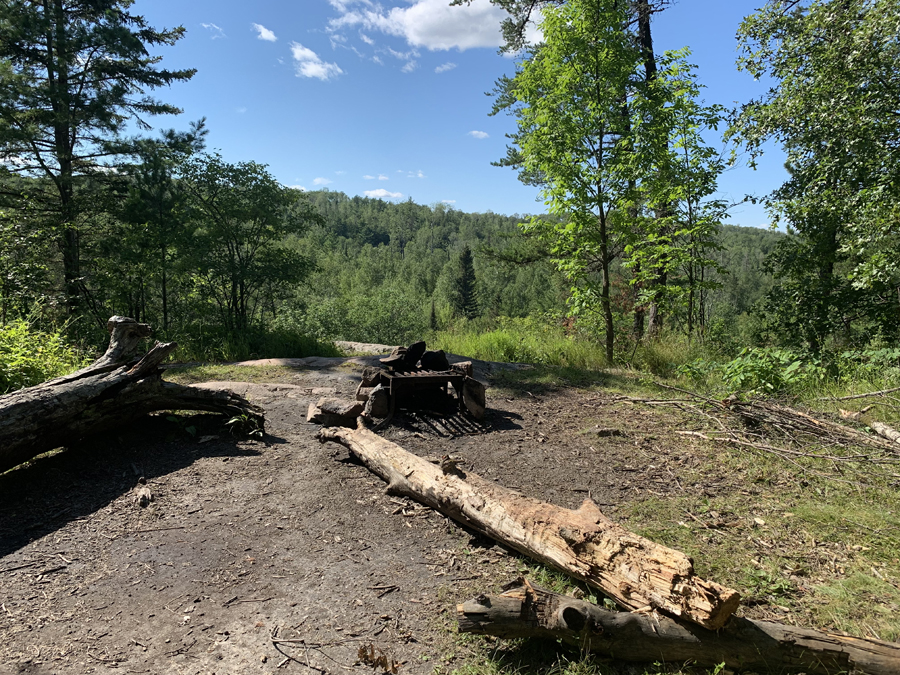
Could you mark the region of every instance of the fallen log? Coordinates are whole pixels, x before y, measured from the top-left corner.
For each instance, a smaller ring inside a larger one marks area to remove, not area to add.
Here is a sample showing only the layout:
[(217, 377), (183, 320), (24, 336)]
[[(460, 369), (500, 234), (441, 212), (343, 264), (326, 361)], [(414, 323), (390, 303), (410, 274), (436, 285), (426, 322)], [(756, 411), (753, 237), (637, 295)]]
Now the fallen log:
[(696, 665), (714, 667), (723, 663), (730, 669), (777, 673), (790, 672), (824, 675), (861, 671), (870, 675), (895, 675), (900, 672), (900, 645), (875, 640), (856, 638), (842, 633), (821, 631), (733, 617), (717, 632), (666, 617), (645, 613), (611, 612), (589, 603), (547, 591), (521, 579), (509, 586), (503, 595), (482, 595), (457, 606), (459, 632), (496, 636), (503, 638), (539, 638), (560, 639), (581, 649), (632, 662), (678, 662), (693, 661)]
[(203, 410), (245, 419), (252, 426), (261, 430), (264, 422), (263, 410), (231, 392), (201, 389), (162, 381), (159, 365), (178, 347), (176, 343), (158, 343), (140, 360), (134, 358), (141, 341), (150, 335), (150, 327), (125, 317), (112, 317), (106, 325), (111, 335), (110, 345), (103, 357), (75, 373), (0, 397), (0, 473), (50, 450), (69, 445), (86, 436), (129, 424), (150, 412), (160, 410)]
[(593, 585), (625, 607), (633, 609), (656, 608), (712, 629), (721, 627), (739, 604), (740, 596), (736, 591), (695, 576), (691, 559), (681, 552), (662, 546), (628, 531), (604, 516), (594, 502), (588, 499), (575, 511), (529, 498), (471, 473), (466, 473), (449, 463), (442, 468), (412, 454), (364, 428), (322, 428), (318, 438), (338, 442), (350, 449), (368, 468), (388, 482), (389, 492), (408, 496), (456, 520), (533, 558)]

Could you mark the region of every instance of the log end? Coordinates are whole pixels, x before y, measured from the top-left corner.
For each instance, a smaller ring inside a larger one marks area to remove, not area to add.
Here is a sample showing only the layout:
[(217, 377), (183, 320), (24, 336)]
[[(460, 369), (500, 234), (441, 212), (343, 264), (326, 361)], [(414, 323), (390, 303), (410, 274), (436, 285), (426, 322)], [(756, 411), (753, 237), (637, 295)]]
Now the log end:
[(697, 578), (696, 584), (707, 596), (713, 599), (712, 606), (707, 619), (696, 621), (701, 625), (711, 630), (718, 630), (726, 624), (740, 604), (741, 596), (739, 592), (716, 583)]

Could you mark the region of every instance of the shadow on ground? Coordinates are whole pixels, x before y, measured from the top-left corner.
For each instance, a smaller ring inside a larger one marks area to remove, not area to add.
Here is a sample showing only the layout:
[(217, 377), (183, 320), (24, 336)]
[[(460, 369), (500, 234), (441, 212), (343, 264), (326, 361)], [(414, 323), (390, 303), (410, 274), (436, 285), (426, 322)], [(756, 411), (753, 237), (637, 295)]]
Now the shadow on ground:
[[(87, 440), (62, 450), (39, 457), (0, 476), (0, 558), (16, 551), (30, 542), (57, 531), (70, 522), (84, 518), (101, 510), (115, 500), (145, 483), (189, 466), (201, 457), (242, 457), (259, 455), (257, 450), (239, 447), (240, 438), (229, 435), (222, 416), (207, 414), (179, 416), (166, 413), (151, 415), (129, 429)], [(283, 442), (278, 436), (266, 436), (267, 445)]]

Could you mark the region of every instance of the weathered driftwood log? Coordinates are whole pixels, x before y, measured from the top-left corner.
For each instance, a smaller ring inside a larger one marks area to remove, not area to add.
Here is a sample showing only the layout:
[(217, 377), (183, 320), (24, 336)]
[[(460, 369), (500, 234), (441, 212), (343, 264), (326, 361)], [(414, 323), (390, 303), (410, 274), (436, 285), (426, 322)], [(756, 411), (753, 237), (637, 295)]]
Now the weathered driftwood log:
[(595, 586), (624, 606), (632, 609), (657, 608), (712, 629), (721, 627), (739, 604), (738, 592), (695, 576), (690, 557), (632, 533), (605, 517), (593, 501), (587, 500), (575, 511), (530, 498), (473, 474), (454, 469), (444, 470), (363, 428), (355, 429), (328, 428), (320, 431), (320, 439), (336, 441), (346, 446), (372, 471), (389, 482), (389, 491), (411, 497), (525, 554)]
[(457, 606), (458, 631), (508, 638), (536, 637), (562, 640), (581, 649), (633, 662), (677, 662), (692, 661), (701, 666), (715, 666), (722, 663), (732, 669), (777, 673), (802, 671), (810, 675), (845, 673), (855, 669), (873, 675), (895, 675), (900, 672), (900, 645), (839, 634), (733, 617), (717, 632), (670, 618), (643, 613), (609, 612), (595, 605), (540, 589), (521, 579), (499, 596), (482, 595)]
[(44, 452), (73, 443), (86, 436), (128, 424), (152, 411), (163, 410), (203, 410), (234, 416), (245, 416), (261, 429), (264, 421), (263, 410), (229, 391), (206, 390), (162, 381), (159, 365), (177, 347), (176, 343), (158, 344), (140, 360), (133, 358), (141, 341), (150, 334), (149, 326), (124, 317), (111, 317), (107, 327), (111, 334), (109, 349), (97, 362), (75, 373), (0, 397), (0, 471), (5, 471)]

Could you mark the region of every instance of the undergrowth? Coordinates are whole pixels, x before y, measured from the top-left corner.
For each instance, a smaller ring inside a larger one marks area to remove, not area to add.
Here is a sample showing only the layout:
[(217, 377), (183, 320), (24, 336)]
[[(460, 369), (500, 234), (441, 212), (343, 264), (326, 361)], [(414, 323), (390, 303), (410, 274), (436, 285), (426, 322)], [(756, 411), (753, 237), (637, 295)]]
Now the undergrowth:
[(45, 331), (36, 329), (30, 322), (22, 320), (0, 324), (0, 394), (35, 385), (78, 369), (86, 364), (88, 360), (83, 352), (68, 343), (60, 331)]

